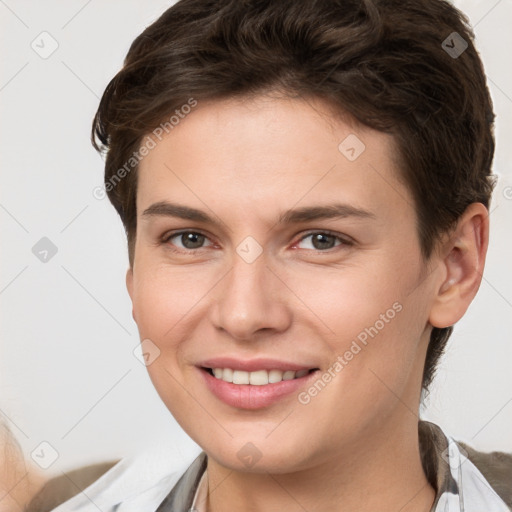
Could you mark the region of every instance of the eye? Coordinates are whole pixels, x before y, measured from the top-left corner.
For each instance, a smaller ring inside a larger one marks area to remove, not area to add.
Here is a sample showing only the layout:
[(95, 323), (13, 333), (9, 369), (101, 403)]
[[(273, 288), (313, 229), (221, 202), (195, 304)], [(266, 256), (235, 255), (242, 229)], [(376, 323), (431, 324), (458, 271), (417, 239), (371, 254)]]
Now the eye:
[[(196, 250), (202, 249), (209, 246), (213, 246), (208, 237), (199, 232), (193, 231), (181, 231), (163, 235), (162, 243), (172, 246), (171, 249), (176, 252), (187, 253), (191, 253)], [(301, 247), (306, 249), (324, 252), (330, 249), (341, 246), (349, 246), (353, 245), (350, 239), (341, 236), (328, 231), (315, 231), (305, 235), (294, 245), (296, 246), (308, 239), (310, 239), (309, 247)], [(205, 241), (210, 242), (207, 246), (204, 245)]]
[[(300, 239), (298, 243), (302, 242), (310, 237), (311, 241), (310, 246), (305, 249), (309, 249), (321, 251), (332, 249), (341, 245), (348, 246), (352, 245), (351, 241), (347, 239), (335, 234), (328, 231), (317, 231), (315, 232), (311, 232), (307, 234)], [(336, 243), (337, 240), (340, 243)]]
[[(184, 249), (182, 250), (177, 250), (177, 252), (191, 252), (195, 250), (204, 248), (203, 244), (208, 238), (204, 235), (198, 232), (190, 231), (181, 231), (179, 232), (172, 233), (164, 236), (163, 243), (169, 243), (178, 247), (178, 249)], [(174, 242), (172, 242), (173, 239), (177, 239), (178, 245)]]

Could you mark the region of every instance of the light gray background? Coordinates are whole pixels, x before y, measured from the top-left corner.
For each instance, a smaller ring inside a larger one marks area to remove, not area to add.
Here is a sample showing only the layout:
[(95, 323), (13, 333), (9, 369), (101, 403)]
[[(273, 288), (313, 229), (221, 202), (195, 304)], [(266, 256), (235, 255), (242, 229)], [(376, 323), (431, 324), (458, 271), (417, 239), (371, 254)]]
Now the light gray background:
[[(168, 1), (100, 0), (44, 1), (0, 0), (0, 103), (2, 183), (0, 194), (2, 261), (0, 277), (1, 323), (0, 412), (10, 425), (28, 457), (43, 441), (49, 442), (60, 455), (48, 471), (53, 473), (79, 465), (133, 454), (143, 449), (147, 442), (164, 439), (180, 454), (197, 448), (180, 429), (158, 397), (143, 366), (133, 354), (139, 340), (124, 282), (128, 262), (122, 225), (109, 201), (95, 199), (91, 191), (102, 183), (103, 162), (89, 143), (91, 121), (105, 86), (119, 68), (133, 38), (173, 3)], [(484, 278), (478, 296), (456, 329), (422, 416), (440, 424), (447, 433), (482, 450), (512, 450), (512, 373), (509, 368), (512, 360), (512, 288), (511, 255), (512, 185), (512, 76), (510, 64), (512, 1), (458, 0), (455, 4), (468, 14), (477, 34), (477, 46), (482, 54), (497, 115), (497, 149), (494, 168), (499, 178), (491, 209), (491, 241)], [(59, 250), (46, 264), (35, 257), (31, 248), (43, 237), (48, 237)], [(44, 30), (60, 45), (53, 54), (44, 60), (31, 47), (32, 41), (40, 42)]]

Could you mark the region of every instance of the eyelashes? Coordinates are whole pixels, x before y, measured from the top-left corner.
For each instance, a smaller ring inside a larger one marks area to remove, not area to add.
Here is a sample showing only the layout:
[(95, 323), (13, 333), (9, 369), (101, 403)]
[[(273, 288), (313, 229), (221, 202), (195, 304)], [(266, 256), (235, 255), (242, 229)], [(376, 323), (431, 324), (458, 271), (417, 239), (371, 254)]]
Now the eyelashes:
[[(174, 252), (182, 254), (194, 254), (198, 251), (202, 251), (208, 248), (217, 245), (210, 240), (208, 236), (199, 231), (189, 230), (183, 230), (166, 233), (162, 238), (160, 242)], [(312, 242), (311, 247), (303, 250), (309, 250), (320, 253), (325, 252), (331, 252), (337, 248), (345, 248), (354, 245), (354, 242), (347, 236), (327, 230), (315, 230), (303, 234), (293, 245), (294, 250), (297, 245), (310, 238)], [(183, 247), (178, 247), (170, 241), (174, 239), (178, 239)], [(326, 241), (328, 246), (330, 241), (334, 242), (334, 246), (325, 247)], [(202, 244), (207, 241), (209, 245), (203, 246)], [(193, 246), (188, 248), (186, 244), (190, 244)]]
[[(319, 231), (312, 231), (304, 235), (299, 239), (298, 243), (299, 243), (308, 238), (313, 237), (312, 241), (315, 240), (318, 242), (319, 240), (314, 238), (316, 236), (321, 235), (324, 239), (327, 238), (333, 240), (341, 242), (333, 247), (330, 247), (324, 250), (314, 246), (312, 250), (319, 252), (325, 252), (340, 246), (349, 246), (353, 245), (353, 242), (345, 236), (329, 231), (321, 230), (323, 231), (317, 230)], [(320, 245), (322, 242), (320, 241)]]
[[(209, 238), (201, 233), (196, 231), (186, 230), (171, 233), (164, 235), (162, 242), (165, 244), (170, 244), (170, 240), (174, 238), (179, 237), (183, 240), (184, 235), (189, 234), (195, 235), (195, 236), (199, 237), (199, 240), (209, 240)], [(181, 249), (177, 249), (170, 247), (177, 252), (183, 252), (192, 253), (197, 250), (204, 249), (204, 247), (188, 248)]]

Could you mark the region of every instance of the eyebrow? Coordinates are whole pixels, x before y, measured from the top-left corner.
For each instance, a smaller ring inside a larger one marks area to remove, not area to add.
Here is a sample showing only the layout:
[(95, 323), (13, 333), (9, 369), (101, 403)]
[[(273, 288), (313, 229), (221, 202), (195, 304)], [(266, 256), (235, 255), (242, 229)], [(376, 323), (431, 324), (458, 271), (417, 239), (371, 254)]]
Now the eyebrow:
[[(376, 219), (375, 214), (369, 211), (346, 204), (337, 203), (333, 204), (298, 208), (288, 210), (279, 215), (278, 224), (294, 224), (325, 219), (336, 219), (352, 217), (364, 219)], [(187, 220), (208, 223), (215, 225), (220, 223), (204, 211), (186, 206), (165, 201), (161, 201), (153, 204), (143, 211), (142, 216), (144, 218), (155, 216), (175, 217)]]

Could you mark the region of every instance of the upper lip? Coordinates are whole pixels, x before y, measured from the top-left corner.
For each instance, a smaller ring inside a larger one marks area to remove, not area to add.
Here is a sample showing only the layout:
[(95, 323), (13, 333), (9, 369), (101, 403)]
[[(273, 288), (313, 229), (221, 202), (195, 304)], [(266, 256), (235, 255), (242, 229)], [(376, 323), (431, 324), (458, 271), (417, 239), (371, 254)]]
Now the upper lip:
[(250, 372), (260, 370), (273, 370), (290, 371), (309, 370), (317, 367), (310, 365), (303, 365), (291, 362), (268, 358), (257, 358), (249, 360), (243, 360), (230, 357), (218, 357), (205, 360), (198, 364), (198, 366), (206, 368), (229, 368), (234, 370), (238, 370)]

